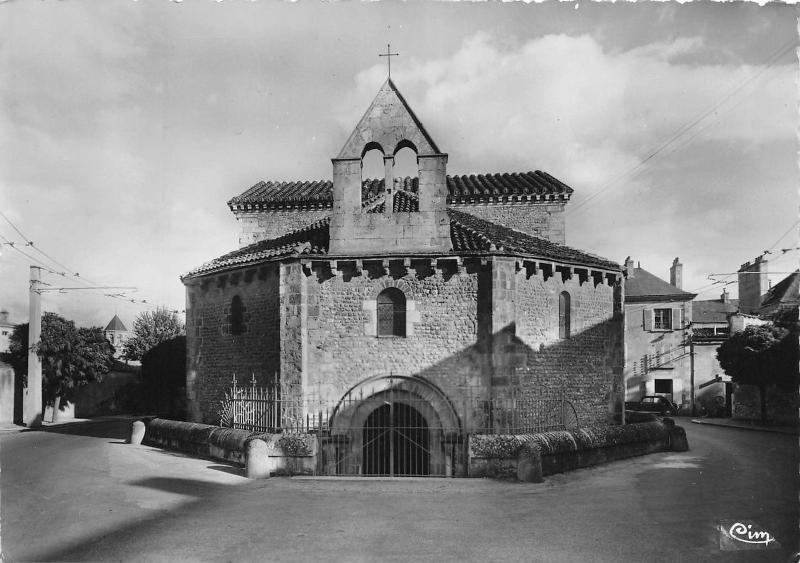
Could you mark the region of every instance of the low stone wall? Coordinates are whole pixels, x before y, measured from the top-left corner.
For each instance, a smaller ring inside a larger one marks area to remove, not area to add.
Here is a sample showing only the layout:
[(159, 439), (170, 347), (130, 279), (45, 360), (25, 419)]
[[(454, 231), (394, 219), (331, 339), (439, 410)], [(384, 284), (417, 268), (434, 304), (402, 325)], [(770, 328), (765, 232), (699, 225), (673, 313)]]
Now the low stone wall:
[(144, 419), (145, 429), (143, 443), (234, 463), (243, 466), (247, 464), (248, 442), (259, 439), (266, 444), (265, 448), (257, 449), (258, 455), (263, 455), (267, 458), (259, 461), (260, 466), (267, 468), (265, 475), (280, 475), (313, 474), (315, 469), (317, 442), (314, 436), (303, 434), (268, 434), (202, 424), (155, 418)]
[(671, 418), (663, 421), (644, 422), (619, 426), (609, 426), (523, 435), (474, 435), (469, 438), (469, 473), (471, 477), (515, 478), (522, 481), (541, 482), (544, 476), (616, 460), (662, 451), (688, 451), (684, 428), (675, 425)]

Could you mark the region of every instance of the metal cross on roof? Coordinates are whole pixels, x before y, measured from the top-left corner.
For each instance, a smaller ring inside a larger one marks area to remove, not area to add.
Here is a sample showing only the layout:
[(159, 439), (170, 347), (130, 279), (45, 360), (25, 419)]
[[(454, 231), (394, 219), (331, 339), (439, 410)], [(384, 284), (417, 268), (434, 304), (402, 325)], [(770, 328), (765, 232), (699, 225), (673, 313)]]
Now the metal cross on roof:
[(390, 44), (387, 44), (387, 53), (385, 54), (379, 54), (379, 57), (387, 57), (388, 67), (388, 73), (389, 79), (391, 76), (391, 56), (399, 56), (399, 54), (395, 53), (391, 53)]

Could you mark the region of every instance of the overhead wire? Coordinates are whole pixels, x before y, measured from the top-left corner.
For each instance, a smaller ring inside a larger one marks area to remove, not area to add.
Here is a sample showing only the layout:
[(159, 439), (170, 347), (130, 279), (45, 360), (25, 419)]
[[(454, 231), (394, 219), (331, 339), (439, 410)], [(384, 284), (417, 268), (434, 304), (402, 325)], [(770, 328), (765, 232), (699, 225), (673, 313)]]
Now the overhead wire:
[[(780, 58), (796, 46), (796, 42), (792, 41), (783, 45), (767, 59), (765, 66), (743, 81), (739, 83), (711, 107), (680, 127), (638, 163), (605, 184), (594, 193), (565, 211), (569, 214), (577, 212), (590, 202), (616, 185), (622, 185), (627, 177), (631, 177), (655, 157), (661, 153), (713, 113), (723, 104), (777, 63)], [(694, 139), (703, 129), (688, 139), (682, 146)]]
[[(3, 244), (8, 246), (23, 256), (39, 265), (47, 273), (65, 278), (70, 277), (89, 286), (84, 289), (103, 291), (107, 290), (110, 286), (104, 286), (83, 277), (78, 273), (35, 246), (33, 242), (25, 236), (23, 232), (0, 210), (0, 214), (24, 241), (23, 247), (32, 248), (47, 258), (51, 263), (45, 261), (22, 250), (16, 242), (0, 234)], [(114, 294), (102, 293), (103, 296), (121, 300), (125, 302), (150, 308), (163, 308), (175, 312), (182, 313), (186, 311), (169, 306), (152, 303), (145, 299), (138, 300), (123, 293)], [(52, 264), (56, 264), (66, 271), (60, 271), (54, 269)], [(138, 291), (134, 286), (131, 291)], [(66, 293), (65, 290), (58, 293)]]

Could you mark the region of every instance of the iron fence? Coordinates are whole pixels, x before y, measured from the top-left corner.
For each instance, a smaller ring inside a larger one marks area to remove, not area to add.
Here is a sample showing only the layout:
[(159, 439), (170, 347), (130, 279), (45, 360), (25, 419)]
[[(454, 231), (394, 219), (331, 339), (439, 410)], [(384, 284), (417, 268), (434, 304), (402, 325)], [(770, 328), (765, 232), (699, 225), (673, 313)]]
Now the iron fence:
[[(258, 386), (254, 379), (247, 385), (238, 385), (235, 378), (219, 410), (221, 425), (262, 432), (327, 432), (338, 413), (350, 411), (369, 400), (368, 396), (348, 394), (334, 402), (305, 397), (298, 390), (273, 386)], [(496, 434), (523, 434), (577, 428), (579, 424), (577, 412), (572, 402), (566, 399), (563, 391), (544, 395), (520, 389), (505, 390), (503, 395), (488, 398), (475, 394), (474, 390), (458, 389), (446, 394), (451, 397), (449, 404), (459, 421), (458, 429), (475, 433)], [(422, 408), (429, 408), (428, 402), (422, 399), (410, 399), (406, 397), (401, 402)], [(382, 396), (383, 401), (392, 403), (397, 398), (390, 395)]]
[(235, 428), (272, 433), (310, 433), (318, 436), (317, 473), (331, 475), (450, 476), (464, 473), (467, 455), (467, 437), (470, 433), (485, 434), (525, 434), (578, 427), (578, 418), (574, 406), (561, 393), (545, 396), (522, 390), (504, 390), (504, 395), (486, 398), (469, 389), (456, 389), (433, 400), (417, 396), (388, 379), (387, 384), (375, 393), (348, 393), (334, 403), (303, 396), (295, 387), (257, 386), (254, 379), (246, 386), (237, 385), (235, 378), (220, 411), (221, 424)]

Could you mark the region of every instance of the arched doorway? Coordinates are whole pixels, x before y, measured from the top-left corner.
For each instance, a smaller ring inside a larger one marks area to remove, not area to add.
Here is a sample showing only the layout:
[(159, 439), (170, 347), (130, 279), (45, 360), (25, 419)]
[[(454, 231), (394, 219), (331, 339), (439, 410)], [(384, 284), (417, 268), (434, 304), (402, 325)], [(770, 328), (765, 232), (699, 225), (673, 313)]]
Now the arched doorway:
[(392, 375), (373, 377), (360, 382), (345, 393), (329, 416), (327, 436), (322, 439), (321, 471), (329, 475), (376, 475), (443, 476), (464, 475), (466, 464), (464, 438), (459, 417), (447, 396), (435, 385), (421, 377)]
[(430, 474), (430, 429), (424, 416), (412, 406), (401, 402), (385, 403), (373, 410), (365, 420), (362, 437), (362, 461), (363, 473), (367, 475), (393, 475), (424, 476)]

